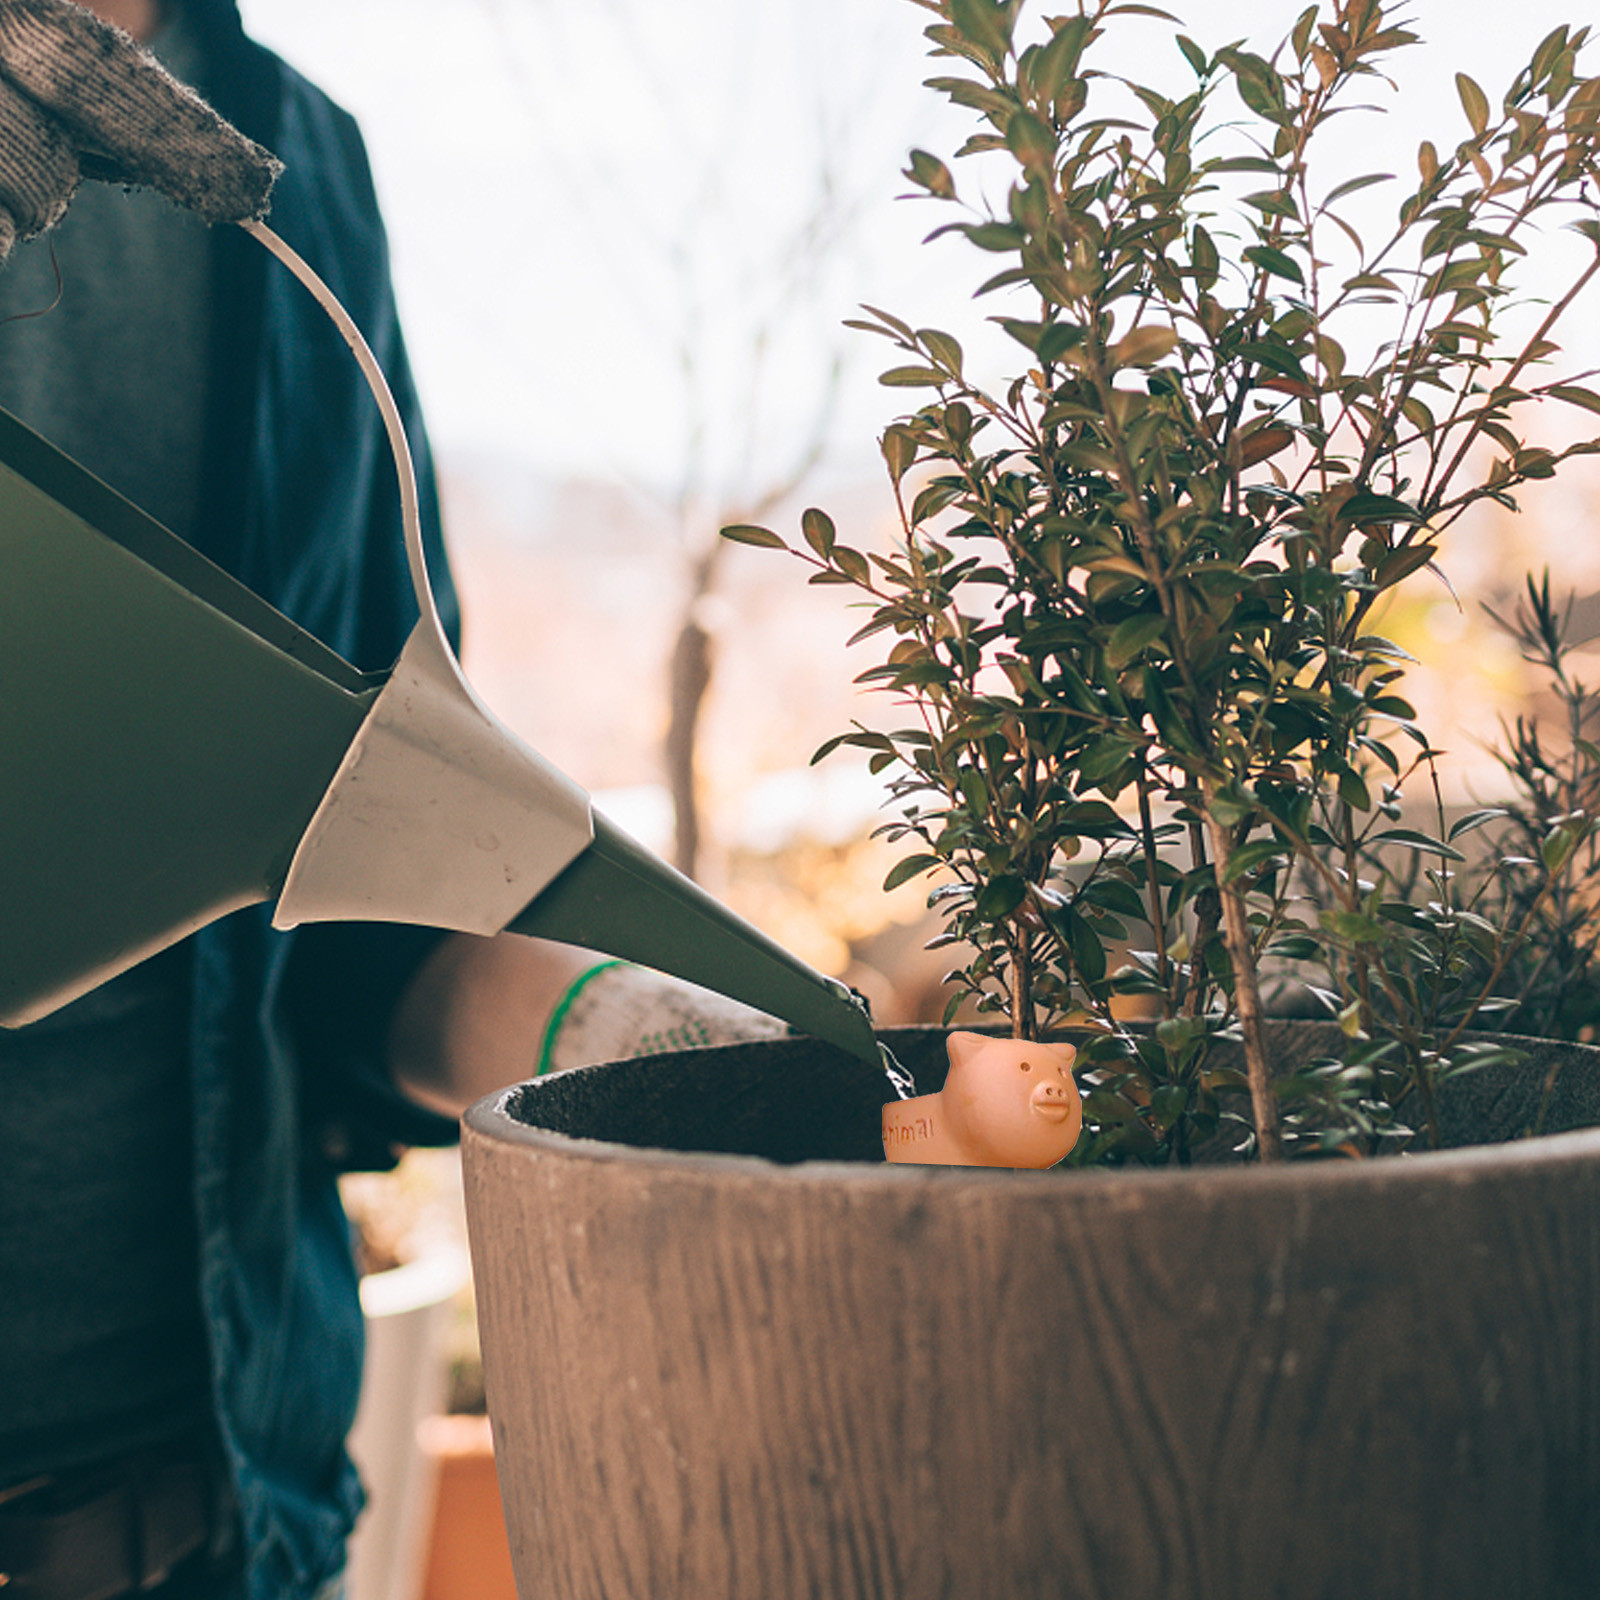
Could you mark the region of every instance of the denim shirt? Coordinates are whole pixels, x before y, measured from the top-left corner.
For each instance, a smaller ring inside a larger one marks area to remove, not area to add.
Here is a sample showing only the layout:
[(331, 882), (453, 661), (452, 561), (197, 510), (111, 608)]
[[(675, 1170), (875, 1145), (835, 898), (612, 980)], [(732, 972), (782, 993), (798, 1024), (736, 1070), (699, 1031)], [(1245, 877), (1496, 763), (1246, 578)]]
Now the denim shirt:
[[(189, 1041), (202, 1308), (209, 1337), (218, 1424), (234, 1473), (248, 1562), (239, 1591), (250, 1600), (306, 1600), (339, 1571), (361, 1494), (344, 1446), (361, 1382), (362, 1324), (348, 1230), (335, 1186), (340, 1167), (390, 1165), (396, 1145), (450, 1142), (457, 1126), (403, 1099), (384, 1067), (387, 1023), (399, 993), (440, 935), (416, 928), (338, 924), (275, 932), (266, 906), (226, 918), (194, 936)], [(301, 286), (239, 229), (214, 230), (212, 371), (196, 545), (359, 668), (384, 669), (394, 661), (417, 616), (403, 553), (397, 483), (377, 411), (343, 340)], [(453, 624), (456, 608), (445, 565), (433, 475), (394, 306), (384, 235), (362, 142), (352, 118), (243, 32), (233, 0), (184, 0), (208, 61), (201, 89), (222, 114), (278, 155), (286, 167), (274, 194), (270, 223), (324, 277), (361, 326), (397, 396), (416, 458), (429, 558), (442, 611)]]

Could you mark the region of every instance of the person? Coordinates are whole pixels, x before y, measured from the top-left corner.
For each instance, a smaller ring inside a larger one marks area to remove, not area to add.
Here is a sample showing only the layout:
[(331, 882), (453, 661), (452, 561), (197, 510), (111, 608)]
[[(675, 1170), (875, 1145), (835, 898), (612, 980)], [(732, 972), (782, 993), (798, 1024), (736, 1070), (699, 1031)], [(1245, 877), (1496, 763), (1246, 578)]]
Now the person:
[[(359, 1387), (362, 1329), (349, 1234), (335, 1182), (342, 1169), (391, 1165), (400, 1147), (451, 1141), (457, 1112), (481, 1094), (549, 1067), (770, 1031), (778, 1025), (688, 986), (555, 944), (387, 926), (327, 925), (275, 933), (266, 907), (229, 916), (42, 1021), (0, 1036), (0, 1571), (18, 1596), (95, 1600), (140, 1590), (170, 1600), (307, 1600), (336, 1594), (361, 1491), (343, 1446)], [(396, 393), (416, 458), (430, 564), (447, 621), (457, 628), (433, 470), (390, 284), (384, 235), (361, 137), (349, 115), (247, 34), (231, 0), (0, 0), (0, 278), (0, 402), (360, 667), (392, 662), (414, 622), (394, 477), (376, 411), (338, 335), (303, 290), (231, 221), (264, 213), (354, 313)]]

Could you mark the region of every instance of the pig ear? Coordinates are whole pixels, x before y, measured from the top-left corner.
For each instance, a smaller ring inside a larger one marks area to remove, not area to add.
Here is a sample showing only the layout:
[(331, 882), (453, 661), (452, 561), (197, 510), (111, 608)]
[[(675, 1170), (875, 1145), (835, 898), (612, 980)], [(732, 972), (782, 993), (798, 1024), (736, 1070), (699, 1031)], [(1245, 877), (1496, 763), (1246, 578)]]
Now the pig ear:
[(961, 1068), (966, 1066), (989, 1041), (985, 1036), (973, 1032), (953, 1031), (947, 1035), (947, 1054), (952, 1068)]

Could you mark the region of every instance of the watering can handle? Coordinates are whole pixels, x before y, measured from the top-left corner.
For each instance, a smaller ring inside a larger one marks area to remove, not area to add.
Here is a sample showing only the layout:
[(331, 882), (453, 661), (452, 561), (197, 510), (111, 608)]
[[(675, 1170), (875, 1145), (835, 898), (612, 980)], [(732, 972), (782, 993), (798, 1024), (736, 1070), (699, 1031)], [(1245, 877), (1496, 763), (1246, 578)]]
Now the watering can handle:
[(443, 640), (445, 636), (427, 571), (414, 463), (398, 407), (380, 366), (356, 323), (323, 279), (276, 232), (260, 220), (246, 220), (237, 224), (283, 263), (320, 304), (350, 348), (375, 398), (395, 461), (399, 483), (404, 541), (410, 575), (421, 616)]

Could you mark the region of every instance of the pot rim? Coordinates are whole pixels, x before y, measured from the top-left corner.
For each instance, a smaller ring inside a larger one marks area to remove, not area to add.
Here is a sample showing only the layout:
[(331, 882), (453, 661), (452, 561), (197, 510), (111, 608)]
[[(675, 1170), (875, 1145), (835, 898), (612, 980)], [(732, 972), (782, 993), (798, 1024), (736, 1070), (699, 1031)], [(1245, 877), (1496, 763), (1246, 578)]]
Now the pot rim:
[[(1363, 1184), (1405, 1186), (1469, 1181), (1490, 1171), (1502, 1174), (1563, 1164), (1580, 1168), (1600, 1163), (1600, 1127), (1473, 1146), (1388, 1157), (1181, 1168), (1127, 1168), (1087, 1171), (1059, 1166), (1040, 1171), (825, 1160), (782, 1162), (759, 1156), (630, 1144), (575, 1135), (529, 1125), (506, 1110), (512, 1096), (538, 1092), (540, 1079), (498, 1089), (474, 1103), (462, 1117), (463, 1136), (549, 1158), (631, 1166), (665, 1176), (742, 1178), (801, 1187), (836, 1186), (843, 1180), (859, 1190), (1007, 1185), (1036, 1194), (1041, 1184), (1107, 1203), (1150, 1185), (1164, 1185), (1169, 1192), (1189, 1185), (1215, 1198), (1237, 1189), (1264, 1194), (1282, 1190), (1319, 1192)], [(634, 1063), (603, 1063), (572, 1070), (585, 1073)]]

